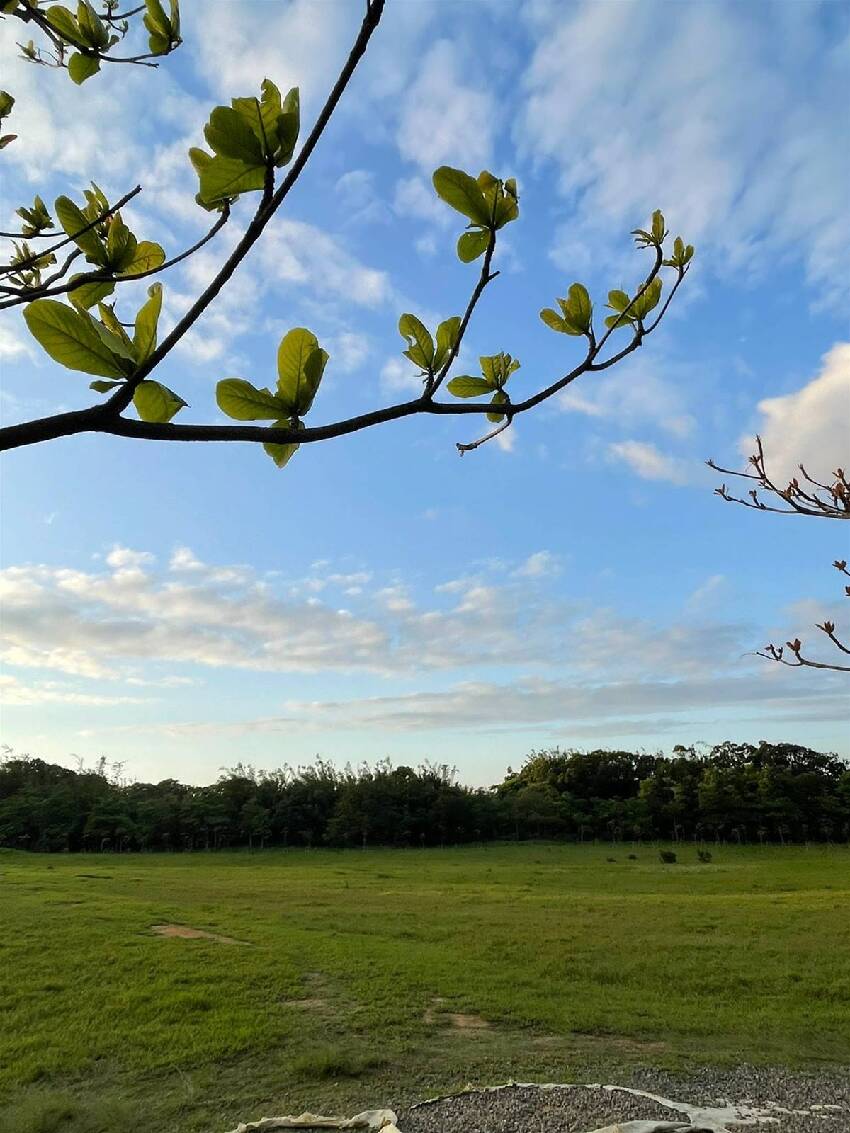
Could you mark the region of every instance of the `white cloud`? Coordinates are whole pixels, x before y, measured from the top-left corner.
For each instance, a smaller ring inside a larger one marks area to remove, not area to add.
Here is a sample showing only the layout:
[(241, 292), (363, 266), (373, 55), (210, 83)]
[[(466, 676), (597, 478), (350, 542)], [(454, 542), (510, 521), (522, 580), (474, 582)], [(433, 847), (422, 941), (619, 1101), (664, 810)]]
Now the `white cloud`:
[(608, 373), (587, 375), (563, 391), (558, 398), (559, 405), (565, 411), (582, 413), (588, 416), (612, 422), (625, 429), (650, 423), (677, 438), (684, 438), (692, 432), (695, 422), (688, 408), (684, 390), (693, 385), (693, 376), (687, 365), (670, 363), (662, 357), (644, 354), (626, 358)]
[(217, 96), (224, 99), (255, 94), (262, 78), (269, 77), (285, 93), (292, 85), (300, 88), (303, 109), (309, 114), (323, 102), (338, 73), (354, 39), (359, 18), (351, 6), (327, 3), (318, 6), (310, 0), (293, 0), (287, 4), (211, 2), (187, 6), (184, 50), (193, 53), (197, 70)]
[(386, 272), (364, 265), (345, 249), (336, 237), (310, 224), (283, 218), (272, 223), (264, 235), (258, 250), (258, 257), (268, 278), (289, 284), (305, 285), (321, 298), (331, 296), (359, 306), (376, 307), (388, 302), (394, 295)]
[(422, 392), (422, 378), (418, 370), (406, 359), (391, 357), (384, 364), (380, 372), (380, 382), (382, 390), (388, 394), (393, 395), (401, 393), (414, 395)]
[(423, 219), (441, 228), (447, 228), (451, 222), (451, 210), (437, 196), (431, 184), (421, 177), (415, 176), (397, 181), (394, 200), (394, 211), (402, 218), (407, 220), (414, 218)]
[(36, 359), (36, 353), (29, 342), (10, 326), (3, 323), (0, 327), (0, 359), (10, 359), (26, 357), (31, 360)]
[(144, 703), (146, 699), (132, 696), (85, 692), (66, 684), (55, 682), (37, 682), (33, 684), (26, 684), (10, 674), (0, 674), (0, 700), (6, 707), (29, 707), (47, 704), (59, 704), (90, 707), (98, 707)]
[(625, 463), (642, 479), (657, 481), (666, 481), (676, 485), (686, 484), (688, 477), (687, 467), (683, 461), (661, 452), (653, 444), (634, 440), (626, 440), (608, 445), (607, 452), (610, 458)]
[(614, 735), (648, 731), (673, 731), (698, 723), (716, 723), (718, 710), (769, 706), (774, 715), (808, 718), (814, 710), (822, 720), (841, 719), (841, 690), (820, 688), (816, 693), (789, 674), (762, 671), (723, 680), (696, 676), (670, 680), (628, 680), (600, 685), (529, 676), (507, 684), (485, 681), (463, 682), (438, 692), (418, 692), (345, 701), (285, 701), (282, 715), (224, 725), (203, 723), (161, 726), (158, 730), (173, 736), (195, 737), (199, 734), (325, 730), (334, 731), (365, 729), (383, 732), (408, 732), (473, 729), (479, 732), (527, 731), (529, 727), (545, 725), (568, 729), (570, 735)]
[(361, 333), (350, 331), (343, 331), (327, 340), (327, 349), (333, 362), (334, 371), (342, 373), (350, 373), (359, 369), (369, 356), (371, 352), (369, 339)]
[(472, 71), (466, 66), (458, 48), (449, 40), (443, 39), (433, 44), (424, 59), (416, 78), (410, 86), (402, 106), (397, 139), (401, 155), (418, 164), (429, 174), (438, 166), (446, 163), (472, 168), (485, 166), (491, 161), (493, 128), (497, 115), (495, 102), (491, 92), (479, 84), (469, 85), (464, 78), (471, 73), (480, 74), (480, 69)]
[[(824, 357), (820, 373), (801, 389), (794, 393), (761, 401), (758, 406), (762, 419), (757, 427), (765, 449), (768, 472), (782, 487), (797, 474), (800, 462), (814, 479), (826, 482), (837, 467), (850, 468), (850, 341), (835, 345)], [(740, 451), (747, 457), (755, 450), (753, 437), (745, 437), (740, 443)]]
[(846, 43), (830, 41), (821, 9), (814, 5), (777, 5), (766, 22), (757, 9), (732, 3), (704, 5), (655, 3), (605, 4), (585, 2), (566, 11), (557, 5), (535, 21), (536, 50), (527, 77), (528, 102), (515, 135), (520, 146), (556, 163), (564, 196), (578, 199), (577, 213), (560, 235), (559, 261), (566, 267), (580, 231), (597, 249), (613, 230), (623, 236), (656, 207), (721, 271), (755, 270), (764, 275), (777, 256), (798, 255), (820, 296), (841, 303), (850, 249), (850, 215), (846, 207), (846, 186), (850, 181), (850, 124), (844, 109), (850, 69)]
[(548, 550), (541, 550), (531, 554), (514, 572), (517, 577), (534, 578), (549, 577), (559, 574), (561, 569), (558, 557)]

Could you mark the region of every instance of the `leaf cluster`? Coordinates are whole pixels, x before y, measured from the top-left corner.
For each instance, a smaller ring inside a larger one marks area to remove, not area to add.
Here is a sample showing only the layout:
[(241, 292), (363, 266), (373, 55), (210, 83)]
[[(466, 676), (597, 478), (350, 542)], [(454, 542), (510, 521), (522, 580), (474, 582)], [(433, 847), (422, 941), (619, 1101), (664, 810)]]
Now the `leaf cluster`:
[[(67, 368), (108, 379), (91, 382), (90, 388), (99, 393), (112, 392), (133, 376), (156, 348), (158, 323), (162, 304), (162, 285), (156, 282), (148, 290), (148, 299), (137, 313), (131, 338), (111, 307), (98, 302), (99, 320), (83, 308), (75, 309), (51, 299), (35, 300), (24, 309), (24, 316), (29, 330), (51, 358)], [(133, 402), (142, 421), (167, 423), (187, 403), (171, 390), (157, 381), (143, 380), (134, 387)]]
[[(57, 197), (54, 206), (57, 218), (67, 236), (101, 274), (120, 279), (151, 271), (161, 266), (165, 259), (165, 252), (158, 243), (138, 239), (125, 223), (119, 212), (109, 214), (109, 202), (96, 184), (92, 183), (92, 189), (85, 191), (86, 205), (82, 209), (66, 196)], [(70, 291), (70, 299), (77, 307), (88, 308), (112, 293), (116, 285), (109, 278), (82, 284)], [(72, 284), (80, 276), (72, 276)]]
[[(461, 375), (454, 378), (448, 383), (447, 390), (458, 398), (473, 398), (492, 394), (490, 402), (492, 406), (506, 405), (510, 403), (510, 399), (504, 387), (511, 374), (520, 368), (520, 362), (507, 353), (502, 352), (495, 355), (480, 357), (481, 376)], [(494, 410), (486, 414), (488, 420), (495, 423), (503, 421), (505, 414)]]
[(457, 255), (462, 262), (469, 263), (482, 256), (494, 240), (495, 232), (516, 219), (519, 214), (516, 180), (512, 178), (502, 181), (486, 170), (481, 172), (477, 179), (461, 170), (443, 165), (433, 173), (433, 185), (438, 195), (453, 208), (469, 219), (467, 229), (457, 241)]
[[(144, 11), (143, 22), (148, 33), (149, 54), (125, 58), (117, 58), (109, 53), (127, 34), (130, 24), (127, 18), (116, 13), (117, 0), (105, 0), (102, 12), (98, 12), (89, 0), (79, 0), (75, 10), (57, 3), (43, 9), (39, 0), (1, 0), (0, 7), (2, 14), (15, 16), (27, 23), (33, 23), (44, 32), (52, 48), (52, 55), (46, 56), (31, 40), (20, 45), (23, 57), (34, 63), (66, 69), (72, 81), (79, 85), (99, 72), (102, 62), (142, 63), (147, 66), (156, 66), (144, 61), (171, 53), (181, 42), (179, 0), (169, 0), (169, 13), (165, 10), (160, 0), (146, 0), (126, 15), (132, 16)], [(66, 53), (73, 50), (66, 62)]]
[(460, 331), (461, 320), (458, 316), (454, 316), (440, 323), (436, 332), (436, 344), (429, 331), (415, 315), (409, 313), (401, 314), (398, 325), (399, 332), (408, 344), (408, 348), (401, 353), (422, 371), (427, 380), (432, 380), (448, 362), (453, 355), (457, 345)]
[[(275, 393), (266, 387), (259, 388), (244, 379), (233, 378), (220, 381), (217, 386), (216, 397), (220, 409), (232, 419), (240, 421), (271, 421), (274, 427), (299, 430), (304, 428), (301, 419), (311, 408), (321, 382), (329, 356), (320, 346), (315, 335), (305, 328), (294, 328), (283, 337), (278, 348), (277, 359), (278, 382)], [(264, 449), (279, 468), (284, 467), (300, 446), (296, 443), (264, 443)]]
[(278, 87), (268, 78), (261, 84), (261, 97), (233, 98), (230, 107), (218, 106), (212, 112), (203, 133), (213, 154), (199, 148), (192, 148), (188, 154), (199, 177), (199, 191), (196, 199), (201, 206), (209, 210), (223, 207), (244, 192), (265, 189), (272, 170), (286, 165), (291, 160), (300, 130), (300, 105), (298, 88), (292, 88), (282, 100)]

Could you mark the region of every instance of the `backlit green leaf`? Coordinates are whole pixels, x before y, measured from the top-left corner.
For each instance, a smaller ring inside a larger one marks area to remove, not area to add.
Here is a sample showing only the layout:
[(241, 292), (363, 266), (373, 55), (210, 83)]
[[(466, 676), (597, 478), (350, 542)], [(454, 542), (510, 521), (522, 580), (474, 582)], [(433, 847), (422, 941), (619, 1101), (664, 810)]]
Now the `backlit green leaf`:
[(57, 4), (52, 6), (46, 10), (45, 15), (48, 21), (56, 32), (68, 42), (77, 43), (81, 42), (81, 34), (77, 22), (69, 9)]
[(450, 352), (454, 349), (457, 342), (460, 330), (461, 320), (459, 316), (454, 316), (438, 324), (436, 338), (437, 346), (433, 363), (435, 371), (442, 367)]
[(156, 270), (165, 260), (165, 253), (163, 248), (157, 243), (150, 241), (139, 241), (136, 246), (131, 260), (124, 266), (119, 274), (121, 276), (135, 275)]
[(564, 318), (551, 308), (544, 308), (539, 313), (540, 319), (552, 330), (562, 333), (570, 333), (567, 329)]
[(24, 310), (24, 317), (30, 331), (52, 359), (69, 368), (98, 376), (120, 378), (125, 375), (119, 359), (108, 349), (95, 329), (94, 322), (87, 314), (50, 299), (41, 299), (30, 303)]
[(408, 344), (408, 349), (402, 352), (413, 364), (426, 371), (430, 368), (434, 358), (434, 344), (430, 332), (415, 315), (405, 313), (400, 317), (398, 325), (399, 332)]
[(486, 229), (478, 229), (462, 233), (457, 242), (457, 256), (464, 263), (472, 262), (486, 251), (490, 238), (490, 232)]
[(182, 398), (173, 391), (159, 382), (151, 380), (143, 380), (135, 389), (133, 397), (133, 403), (140, 417), (144, 421), (155, 423), (167, 423), (175, 416), (177, 412), (187, 404)]
[(136, 316), (134, 327), (133, 345), (137, 362), (142, 363), (151, 355), (156, 347), (158, 321), (161, 311), (163, 290), (161, 283), (155, 283), (148, 288), (148, 299), (138, 312)]
[(307, 412), (311, 406), (323, 374), (328, 355), (319, 346), (315, 335), (305, 328), (293, 328), (283, 338), (279, 346), (277, 359), (278, 371), (278, 397), (289, 413), (300, 415)]
[(227, 415), (236, 420), (268, 420), (278, 418), (285, 407), (280, 400), (267, 388), (256, 388), (248, 381), (241, 379), (226, 379), (218, 382), (216, 390), (216, 399), (220, 409)]
[(433, 173), (433, 184), (438, 195), (449, 205), (474, 222), (489, 228), (491, 219), (482, 189), (476, 180), (463, 171), (446, 166), (442, 166)]
[[(68, 297), (74, 306), (83, 309), (88, 309), (113, 293), (115, 286), (111, 281), (85, 283), (68, 292)], [(68, 282), (72, 282), (80, 276), (74, 275)]]
[(79, 85), (100, 71), (100, 61), (98, 57), (84, 55), (78, 52), (71, 55), (68, 61), (68, 69), (69, 75), (74, 82)]
[(107, 262), (106, 252), (101, 241), (92, 228), (84, 232), (80, 231), (91, 223), (91, 218), (87, 218), (77, 205), (66, 196), (59, 196), (55, 202), (55, 211), (58, 219), (67, 235), (72, 238), (77, 245), (83, 252), (88, 260), (101, 266), (105, 266)]
[(235, 196), (243, 192), (263, 189), (265, 179), (265, 169), (261, 166), (250, 165), (238, 159), (221, 156), (216, 156), (203, 166), (200, 172), (200, 195), (205, 202), (210, 203)]
[(95, 380), (89, 384), (89, 388), (99, 393), (105, 394), (121, 386), (124, 382), (118, 381)]
[(211, 113), (209, 122), (204, 129), (204, 135), (209, 145), (217, 155), (237, 159), (249, 165), (263, 165), (264, 159), (261, 144), (254, 132), (246, 122), (240, 113), (230, 107), (218, 106)]
[(494, 387), (482, 377), (478, 377), (467, 375), (462, 375), (454, 378), (446, 384), (448, 391), (456, 397), (465, 398), (478, 397), (492, 393)]

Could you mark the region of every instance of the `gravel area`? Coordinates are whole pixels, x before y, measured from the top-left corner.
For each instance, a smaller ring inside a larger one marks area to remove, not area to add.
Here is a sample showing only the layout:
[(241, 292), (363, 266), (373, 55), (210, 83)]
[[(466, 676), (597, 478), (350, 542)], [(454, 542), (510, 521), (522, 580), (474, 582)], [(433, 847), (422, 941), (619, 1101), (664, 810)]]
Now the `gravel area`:
[[(543, 1090), (532, 1087), (517, 1087), (499, 1091), (464, 1094), (437, 1103), (398, 1112), (401, 1133), (586, 1133), (615, 1123), (638, 1120), (688, 1121), (687, 1116), (647, 1099), (620, 1092), (579, 1087), (567, 1090)], [(850, 1074), (820, 1072), (812, 1074), (743, 1066), (727, 1071), (707, 1069), (683, 1075), (647, 1070), (628, 1070), (609, 1084), (645, 1090), (664, 1098), (702, 1108), (744, 1104), (777, 1119), (755, 1128), (781, 1133), (850, 1133)], [(729, 1129), (753, 1129), (754, 1125), (730, 1125)]]
[(675, 1120), (677, 1115), (649, 1100), (579, 1088), (572, 1090), (545, 1090), (518, 1088), (486, 1093), (472, 1093), (401, 1113), (398, 1127), (404, 1133), (509, 1133), (582, 1133), (627, 1120)]

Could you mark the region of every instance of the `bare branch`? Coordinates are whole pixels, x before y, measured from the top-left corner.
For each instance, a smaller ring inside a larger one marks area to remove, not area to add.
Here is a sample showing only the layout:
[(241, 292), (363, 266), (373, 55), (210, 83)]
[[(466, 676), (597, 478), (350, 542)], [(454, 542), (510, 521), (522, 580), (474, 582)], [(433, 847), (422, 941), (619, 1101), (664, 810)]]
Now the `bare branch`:
[[(723, 499), (755, 510), (780, 514), (795, 514), (834, 519), (850, 519), (850, 487), (842, 467), (835, 470), (833, 483), (829, 485), (813, 480), (801, 464), (800, 470), (807, 483), (815, 487), (815, 492), (802, 487), (797, 478), (793, 478), (785, 488), (780, 488), (767, 472), (765, 455), (761, 438), (756, 436), (757, 451), (748, 460), (754, 472), (727, 469), (710, 460), (706, 462), (709, 467), (718, 472), (741, 479), (754, 481), (759, 487), (748, 490), (748, 500), (731, 494), (724, 483), (714, 492)], [(764, 503), (759, 496), (759, 488), (783, 502), (787, 507)]]

